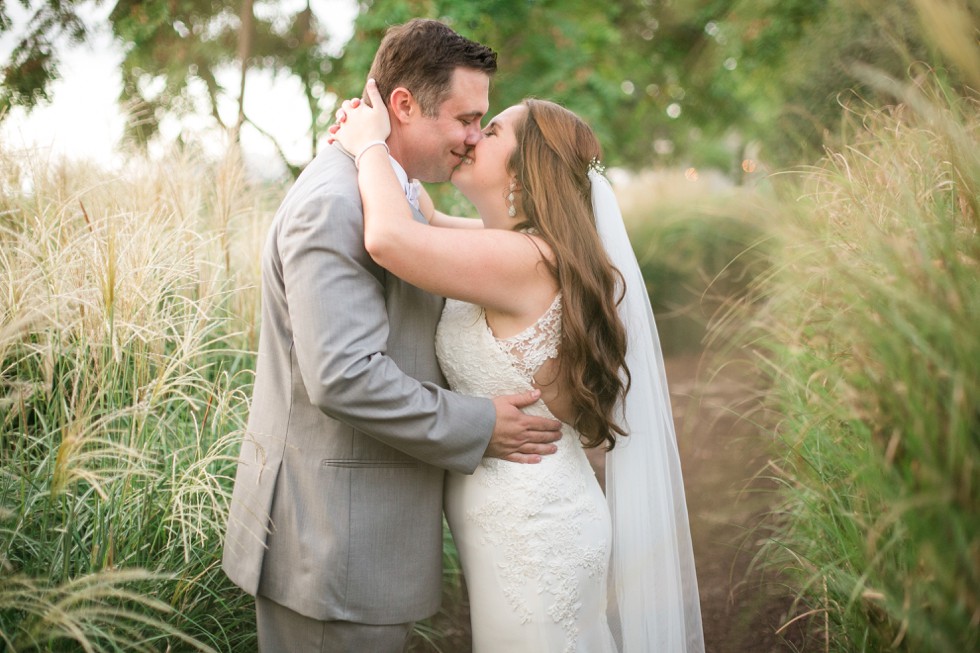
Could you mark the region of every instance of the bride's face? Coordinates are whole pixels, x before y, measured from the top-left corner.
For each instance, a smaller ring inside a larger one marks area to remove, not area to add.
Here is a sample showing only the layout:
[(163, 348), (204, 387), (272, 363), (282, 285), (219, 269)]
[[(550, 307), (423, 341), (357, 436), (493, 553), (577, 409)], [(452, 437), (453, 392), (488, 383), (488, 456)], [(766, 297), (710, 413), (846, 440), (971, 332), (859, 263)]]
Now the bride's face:
[(471, 150), (468, 157), (454, 171), (451, 181), (462, 193), (479, 208), (486, 207), (488, 201), (493, 202), (495, 210), (498, 203), (506, 213), (506, 198), (511, 180), (511, 176), (507, 169), (507, 164), (517, 145), (515, 126), (523, 119), (527, 109), (522, 105), (515, 105), (505, 110), (492, 119), (483, 131), (483, 137)]

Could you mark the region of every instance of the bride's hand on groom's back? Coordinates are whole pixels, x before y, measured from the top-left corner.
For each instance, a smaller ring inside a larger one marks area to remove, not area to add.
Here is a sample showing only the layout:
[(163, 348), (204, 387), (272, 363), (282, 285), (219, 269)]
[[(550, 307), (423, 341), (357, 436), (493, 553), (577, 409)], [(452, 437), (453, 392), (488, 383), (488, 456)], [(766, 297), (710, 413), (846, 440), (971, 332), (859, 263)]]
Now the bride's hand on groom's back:
[(521, 409), (534, 403), (539, 399), (540, 393), (536, 390), (520, 394), (497, 397), (493, 401), (496, 413), (496, 420), (492, 437), (484, 455), (519, 463), (536, 463), (541, 461), (541, 457), (554, 453), (557, 449), (555, 442), (561, 438), (561, 423), (557, 420), (525, 414)]

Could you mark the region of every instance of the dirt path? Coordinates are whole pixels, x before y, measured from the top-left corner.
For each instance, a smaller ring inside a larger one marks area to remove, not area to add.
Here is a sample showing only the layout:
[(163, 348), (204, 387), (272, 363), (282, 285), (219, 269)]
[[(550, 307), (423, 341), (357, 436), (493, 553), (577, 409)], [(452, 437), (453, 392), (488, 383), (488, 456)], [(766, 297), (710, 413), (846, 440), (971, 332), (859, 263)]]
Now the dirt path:
[(773, 507), (773, 483), (760, 476), (766, 464), (765, 433), (750, 421), (759, 404), (736, 365), (717, 373), (699, 355), (669, 358), (666, 363), (684, 476), (698, 576), (707, 653), (779, 653), (802, 650), (800, 633), (791, 627), (781, 634), (776, 633), (790, 606), (790, 599), (778, 584), (749, 569), (766, 532), (758, 527), (764, 514)]

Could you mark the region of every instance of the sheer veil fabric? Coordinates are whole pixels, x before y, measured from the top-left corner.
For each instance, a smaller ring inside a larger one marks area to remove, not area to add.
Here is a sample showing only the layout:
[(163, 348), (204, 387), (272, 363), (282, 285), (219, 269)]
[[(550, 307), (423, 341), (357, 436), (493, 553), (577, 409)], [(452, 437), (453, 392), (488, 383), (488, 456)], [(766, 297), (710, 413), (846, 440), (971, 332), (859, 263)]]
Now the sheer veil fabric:
[(626, 290), (618, 310), (627, 332), (627, 364), (632, 376), (631, 388), (622, 406), (621, 424), (629, 436), (619, 440), (613, 450), (606, 453), (606, 494), (612, 518), (613, 538), (609, 587), (609, 623), (621, 653), (703, 653), (704, 646), (699, 597), (684, 489), (660, 341), (646, 287), (625, 228), (619, 206), (608, 180), (594, 166), (589, 172), (593, 208), (598, 231), (612, 263), (623, 275)]

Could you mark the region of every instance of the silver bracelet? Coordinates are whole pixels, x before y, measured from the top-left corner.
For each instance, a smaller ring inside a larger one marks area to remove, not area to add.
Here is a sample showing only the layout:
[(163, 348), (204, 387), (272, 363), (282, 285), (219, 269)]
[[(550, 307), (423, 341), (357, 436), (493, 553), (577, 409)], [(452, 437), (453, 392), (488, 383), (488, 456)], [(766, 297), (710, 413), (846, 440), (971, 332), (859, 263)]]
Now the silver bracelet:
[(366, 151), (372, 147), (379, 145), (383, 147), (390, 154), (389, 148), (385, 141), (379, 140), (375, 140), (367, 143), (360, 151), (355, 157), (354, 161), (355, 165), (355, 168), (359, 169), (360, 160)]

